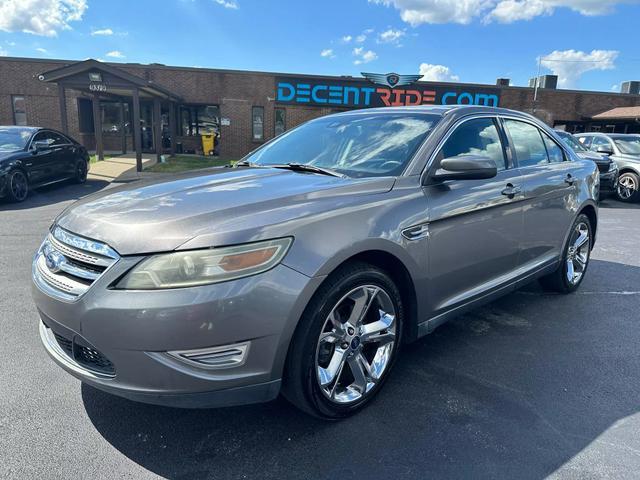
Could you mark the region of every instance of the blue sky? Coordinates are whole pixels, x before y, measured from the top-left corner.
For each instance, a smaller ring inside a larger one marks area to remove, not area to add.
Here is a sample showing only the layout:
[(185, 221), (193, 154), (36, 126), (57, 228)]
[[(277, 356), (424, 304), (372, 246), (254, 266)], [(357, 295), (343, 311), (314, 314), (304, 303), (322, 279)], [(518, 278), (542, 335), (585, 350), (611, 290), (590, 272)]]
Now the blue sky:
[(105, 61), (151, 63), (155, 62), (173, 65), (338, 75), (358, 75), (360, 71), (410, 73), (425, 73), (424, 79), (494, 84), (496, 77), (509, 77), (514, 85), (523, 85), (536, 73), (538, 57), (544, 58), (542, 73), (558, 73), (562, 87), (610, 91), (626, 80), (640, 80), (640, 49), (636, 40), (640, 21), (640, 3), (636, 0), (326, 0), (320, 1), (260, 0), (0, 0), (0, 55), (68, 59), (98, 58)]

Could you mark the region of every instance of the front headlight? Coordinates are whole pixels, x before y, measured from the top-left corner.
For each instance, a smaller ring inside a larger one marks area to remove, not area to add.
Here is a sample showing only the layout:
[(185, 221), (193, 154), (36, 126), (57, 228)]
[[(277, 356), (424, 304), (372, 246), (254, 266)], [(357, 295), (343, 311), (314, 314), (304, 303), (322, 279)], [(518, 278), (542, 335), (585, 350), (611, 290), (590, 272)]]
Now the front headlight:
[(177, 252), (152, 256), (138, 264), (117, 283), (116, 289), (145, 290), (190, 287), (222, 282), (252, 275), (264, 272), (276, 266), (283, 258), (292, 242), (291, 238), (278, 239), (227, 247)]

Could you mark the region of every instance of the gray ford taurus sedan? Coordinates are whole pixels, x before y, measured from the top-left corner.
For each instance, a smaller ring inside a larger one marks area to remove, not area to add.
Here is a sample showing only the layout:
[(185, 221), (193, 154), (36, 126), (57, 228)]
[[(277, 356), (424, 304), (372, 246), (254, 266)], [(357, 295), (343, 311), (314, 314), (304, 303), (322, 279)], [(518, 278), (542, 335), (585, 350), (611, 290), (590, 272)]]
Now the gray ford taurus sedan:
[(133, 400), (184, 407), (206, 407), (269, 401), (282, 392), (292, 403), (311, 414), (325, 418), (345, 417), (363, 407), (382, 387), (403, 344), (431, 332), (448, 319), (539, 278), (545, 287), (565, 294), (576, 290), (585, 276), (597, 226), (598, 169), (594, 162), (579, 159), (550, 129), (529, 115), (498, 108), (461, 106), (374, 109), (343, 113), (313, 120), (287, 132), (257, 149), (232, 168), (213, 169), (153, 182), (131, 184), (88, 197), (69, 207), (56, 219), (33, 261), (33, 295), (41, 318), (40, 334), (47, 351), (60, 366), (89, 385)]

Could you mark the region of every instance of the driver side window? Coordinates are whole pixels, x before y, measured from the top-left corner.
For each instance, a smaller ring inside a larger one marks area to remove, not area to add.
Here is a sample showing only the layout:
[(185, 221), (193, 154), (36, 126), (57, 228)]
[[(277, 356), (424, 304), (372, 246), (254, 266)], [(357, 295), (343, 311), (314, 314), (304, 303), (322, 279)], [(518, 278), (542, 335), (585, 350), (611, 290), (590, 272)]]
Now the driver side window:
[(451, 134), (442, 147), (438, 156), (439, 160), (458, 156), (473, 155), (484, 156), (495, 161), (498, 172), (506, 169), (506, 163), (504, 151), (494, 119), (488, 118), (478, 118), (464, 122)]
[(46, 142), (50, 147), (55, 141), (55, 139), (53, 135), (53, 132), (42, 131), (42, 132), (37, 133), (33, 139), (31, 146), (32, 150), (35, 146), (36, 142)]

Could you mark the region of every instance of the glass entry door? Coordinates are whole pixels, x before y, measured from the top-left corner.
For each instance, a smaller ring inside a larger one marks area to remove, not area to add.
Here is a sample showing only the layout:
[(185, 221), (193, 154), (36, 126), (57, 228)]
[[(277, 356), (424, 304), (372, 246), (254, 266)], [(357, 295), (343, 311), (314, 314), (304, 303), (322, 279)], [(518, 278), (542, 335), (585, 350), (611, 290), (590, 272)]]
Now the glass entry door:
[(144, 153), (155, 152), (154, 144), (153, 123), (153, 102), (141, 101), (140, 104), (140, 109), (141, 137), (142, 137), (141, 148)]

